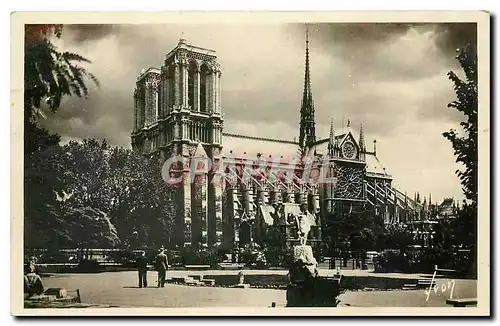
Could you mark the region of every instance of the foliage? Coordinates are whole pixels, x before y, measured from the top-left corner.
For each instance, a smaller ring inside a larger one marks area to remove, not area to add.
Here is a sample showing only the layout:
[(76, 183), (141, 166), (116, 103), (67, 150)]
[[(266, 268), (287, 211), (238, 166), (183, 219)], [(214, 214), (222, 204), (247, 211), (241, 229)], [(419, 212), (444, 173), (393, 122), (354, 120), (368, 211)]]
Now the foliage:
[(78, 248), (108, 248), (113, 247), (119, 243), (119, 240), (116, 229), (109, 219), (106, 213), (90, 207), (78, 207), (73, 209), (65, 215), (67, 223), (66, 229), (70, 230), (71, 238)]
[(52, 37), (61, 38), (62, 26), (58, 25), (26, 25), (25, 30), (24, 91), (24, 111), (26, 121), (35, 121), (38, 115), (41, 113), (42, 105), (47, 104), (51, 111), (55, 112), (59, 109), (63, 96), (70, 96), (75, 95), (79, 97), (88, 97), (88, 88), (86, 84), (87, 79), (89, 79), (99, 86), (99, 83), (95, 76), (80, 65), (82, 63), (90, 63), (89, 60), (77, 54), (68, 52), (59, 52), (51, 40)]
[[(33, 156), (32, 163), (27, 170), (27, 181), (31, 185), (26, 192), (28, 202), (26, 220), (36, 236), (29, 236), (30, 246), (51, 243), (57, 247), (62, 246), (66, 247), (79, 246), (85, 243), (92, 247), (99, 243), (106, 247), (115, 246), (119, 243), (136, 248), (143, 246), (159, 247), (168, 244), (174, 215), (168, 209), (168, 200), (171, 194), (162, 182), (157, 157), (146, 158), (130, 150), (117, 147), (111, 147), (104, 141), (100, 142), (94, 139), (87, 139), (82, 142), (71, 142), (63, 146), (54, 146)], [(76, 218), (75, 212), (94, 212), (99, 211), (103, 218)], [(111, 238), (105, 241), (101, 239), (102, 227), (108, 227)], [(47, 209), (41, 210), (50, 203), (54, 214), (49, 215)], [(81, 236), (75, 237), (75, 233), (70, 231), (80, 227)], [(37, 244), (34, 239), (43, 239)], [(54, 192), (46, 191), (53, 188)], [(116, 234), (120, 240), (115, 239)]]
[(241, 247), (239, 253), (239, 258), (240, 262), (245, 264), (245, 266), (249, 267), (258, 268), (262, 268), (266, 266), (267, 262), (265, 252), (262, 247), (256, 244), (251, 244)]
[(52, 146), (29, 157), (31, 158), (25, 160), (24, 181), (24, 230), (25, 244), (31, 247), (46, 248), (53, 249), (50, 245), (54, 245), (56, 250), (60, 244), (66, 243), (69, 236), (65, 220), (61, 215), (60, 204), (57, 199), (63, 194), (64, 167), (60, 159), (62, 154), (62, 149), (58, 146)]
[(453, 241), (454, 245), (459, 246), (472, 247), (476, 246), (477, 234), (477, 207), (470, 205), (464, 205), (458, 212), (456, 218), (451, 221), (451, 228), (454, 235)]
[(187, 247), (182, 250), (180, 254), (181, 258), (181, 265), (209, 265), (213, 268), (217, 267), (217, 264), (222, 261), (222, 254), (217, 249), (207, 250), (195, 250), (197, 249)]
[(477, 55), (475, 50), (470, 44), (459, 51), (457, 58), (465, 74), (465, 80), (460, 79), (454, 72), (450, 71), (448, 74), (449, 79), (454, 83), (454, 88), (457, 98), (456, 100), (448, 104), (448, 107), (455, 109), (464, 114), (467, 119), (460, 124), (466, 134), (462, 136), (452, 129), (442, 135), (451, 142), (456, 156), (456, 162), (463, 164), (466, 167), (464, 171), (457, 170), (456, 172), (461, 182), (464, 193), (467, 199), (472, 201), (473, 206), (477, 206), (478, 158), (477, 146), (478, 140), (478, 108)]
[(104, 271), (104, 267), (99, 264), (96, 259), (84, 259), (80, 261), (79, 262), (75, 269), (76, 272), (85, 273), (91, 273), (102, 272)]
[(58, 246), (65, 243), (70, 238), (58, 199), (63, 191), (64, 167), (60, 160), (62, 152), (59, 146), (60, 137), (39, 126), (38, 121), (44, 105), (48, 105), (53, 112), (57, 111), (64, 95), (87, 96), (88, 90), (83, 77), (88, 76), (95, 81), (94, 77), (74, 62), (88, 62), (88, 60), (72, 53), (59, 53), (50, 40), (51, 37), (61, 37), (62, 25), (25, 25), (24, 54), (24, 184), (24, 192), (25, 242), (35, 246)]
[(378, 236), (383, 233), (384, 228), (383, 221), (380, 215), (375, 214), (374, 210), (362, 206), (358, 207), (352, 207), (343, 205), (337, 208), (336, 215), (333, 219), (333, 223), (325, 228), (323, 234), (329, 240), (326, 242), (330, 244), (330, 248), (324, 248), (325, 252), (331, 251), (335, 249), (339, 249), (345, 252), (349, 250), (358, 251), (364, 251), (372, 249), (376, 246)]
[(410, 245), (414, 242), (413, 237), (411, 231), (406, 224), (390, 224), (386, 226), (383, 234), (379, 237), (378, 242), (378, 247), (385, 249), (397, 249), (404, 250)]
[(278, 226), (272, 226), (267, 228), (263, 244), (263, 252), (266, 262), (271, 266), (278, 267), (282, 267), (287, 266), (291, 259), (290, 249), (284, 246), (285, 240), (285, 231)]
[(458, 170), (456, 172), (461, 182), (463, 191), (466, 198), (471, 204), (464, 203), (464, 206), (459, 210), (457, 218), (450, 223), (450, 230), (453, 234), (453, 238), (456, 245), (472, 248), (471, 263), (474, 274), (477, 264), (476, 258), (477, 254), (477, 203), (478, 179), (478, 70), (476, 49), (470, 44), (460, 50), (456, 58), (459, 62), (463, 70), (465, 76), (464, 80), (460, 79), (454, 72), (450, 71), (448, 74), (449, 79), (454, 83), (454, 88), (457, 98), (447, 106), (453, 108), (462, 113), (467, 118), (460, 124), (465, 134), (462, 136), (454, 130), (443, 133), (443, 136), (451, 142), (456, 156), (456, 162), (463, 164), (466, 168), (462, 171)]
[(386, 249), (375, 259), (374, 258), (375, 270), (377, 272), (404, 272), (408, 271), (409, 261), (409, 257), (401, 252), (400, 250)]

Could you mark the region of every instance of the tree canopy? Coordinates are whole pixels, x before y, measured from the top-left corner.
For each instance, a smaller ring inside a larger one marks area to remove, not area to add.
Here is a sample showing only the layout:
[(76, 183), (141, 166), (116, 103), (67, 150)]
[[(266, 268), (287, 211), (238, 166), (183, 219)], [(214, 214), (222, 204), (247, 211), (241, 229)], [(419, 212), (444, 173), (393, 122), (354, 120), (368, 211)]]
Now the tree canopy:
[(453, 83), (457, 99), (448, 104), (448, 107), (463, 113), (466, 119), (460, 124), (463, 129), (464, 134), (462, 135), (453, 129), (443, 133), (443, 136), (451, 142), (453, 147), (456, 158), (456, 162), (463, 164), (466, 169), (455, 171), (460, 179), (465, 197), (472, 202), (472, 206), (477, 206), (478, 174), (478, 98), (477, 52), (473, 46), (469, 45), (458, 51), (457, 59), (462, 67), (466, 79), (462, 80), (452, 71), (448, 72), (448, 77)]
[(54, 38), (61, 38), (63, 25), (25, 25), (24, 114), (24, 137), (25, 141), (24, 176), (24, 195), (25, 241), (26, 247), (51, 248), (84, 246), (91, 247), (106, 247), (135, 242), (152, 242), (165, 243), (169, 235), (169, 221), (165, 212), (169, 192), (165, 192), (155, 157), (147, 159), (127, 149), (109, 146), (105, 141), (91, 139), (60, 145), (60, 136), (41, 127), (39, 123), (45, 109), (55, 113), (61, 108), (63, 96), (87, 97), (89, 93), (88, 81), (100, 85), (95, 76), (84, 68), (81, 64), (90, 64), (89, 60), (75, 53), (59, 51), (53, 43)]
[(93, 139), (86, 139), (81, 142), (73, 141), (63, 146), (53, 146), (47, 150), (36, 153), (26, 172), (27, 181), (30, 186), (27, 190), (26, 221), (31, 226), (28, 230), (27, 246), (33, 246), (51, 243), (55, 247), (74, 247), (78, 246), (105, 247), (124, 245), (138, 246), (142, 244), (157, 246), (168, 245), (174, 216), (168, 204), (171, 193), (162, 180), (157, 157), (144, 157), (128, 149), (109, 146), (106, 142)]

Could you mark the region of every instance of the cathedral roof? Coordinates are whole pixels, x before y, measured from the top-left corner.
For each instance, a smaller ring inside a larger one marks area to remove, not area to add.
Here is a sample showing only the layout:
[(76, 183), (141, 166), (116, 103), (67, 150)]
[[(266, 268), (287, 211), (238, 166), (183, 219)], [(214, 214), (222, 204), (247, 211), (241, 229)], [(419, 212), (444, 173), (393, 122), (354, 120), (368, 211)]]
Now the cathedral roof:
[(390, 176), (385, 170), (383, 166), (376, 155), (370, 152), (365, 153), (366, 168), (366, 172), (369, 173), (375, 174), (387, 177), (391, 177)]
[(233, 134), (223, 134), (222, 145), (223, 145), (222, 154), (225, 157), (248, 158), (256, 158), (260, 154), (263, 159), (282, 159), (288, 161), (298, 157), (298, 143), (291, 141), (264, 138)]

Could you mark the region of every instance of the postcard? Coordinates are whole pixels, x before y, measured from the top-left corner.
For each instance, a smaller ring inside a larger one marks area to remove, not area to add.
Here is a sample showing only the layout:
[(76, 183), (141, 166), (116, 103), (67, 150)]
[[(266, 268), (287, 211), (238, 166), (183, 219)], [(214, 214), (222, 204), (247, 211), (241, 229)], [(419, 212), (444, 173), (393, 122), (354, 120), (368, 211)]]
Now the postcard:
[(488, 316), (490, 312), (490, 17), (488, 12), (471, 12), (322, 12), (123, 12), (17, 12), (12, 14), (11, 61), (12, 170), (11, 311), (15, 316), (88, 315), (143, 316), (206, 315), (439, 316)]

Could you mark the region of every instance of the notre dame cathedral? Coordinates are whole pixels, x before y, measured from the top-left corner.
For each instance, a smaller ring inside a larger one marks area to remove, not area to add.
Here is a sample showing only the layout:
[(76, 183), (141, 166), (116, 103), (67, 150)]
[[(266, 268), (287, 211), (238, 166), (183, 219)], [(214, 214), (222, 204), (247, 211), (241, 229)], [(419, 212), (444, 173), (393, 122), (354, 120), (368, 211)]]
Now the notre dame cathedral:
[[(332, 121), (329, 135), (317, 138), (315, 130), (315, 110), (310, 83), (308, 38), (306, 37), (304, 90), (300, 111), (299, 141), (266, 138), (250, 135), (223, 133), (224, 119), (222, 114), (221, 71), (215, 51), (188, 44), (184, 38), (166, 56), (161, 68), (149, 68), (138, 76), (134, 93), (134, 123), (131, 138), (133, 149), (143, 154), (158, 153), (163, 161), (175, 155), (181, 155), (187, 163), (176, 164), (170, 172), (183, 180), (180, 185), (171, 189), (172, 207), (175, 217), (175, 229), (170, 243), (178, 247), (209, 248), (217, 246), (231, 249), (246, 244), (263, 241), (268, 228), (275, 227), (294, 230), (289, 214), (304, 214), (313, 221), (313, 227), (308, 240), (313, 244), (322, 240), (322, 228), (343, 211), (359, 208), (369, 209), (383, 217), (386, 224), (420, 218), (416, 215), (422, 205), (391, 186), (392, 176), (384, 169), (377, 156), (375, 140), (371, 151), (367, 149), (362, 126), (355, 132), (349, 120), (343, 130), (334, 130)], [(264, 172), (275, 166), (286, 178), (276, 177), (275, 173), (249, 173), (247, 169), (237, 169), (234, 178), (222, 177), (222, 182), (212, 182), (218, 175), (213, 169), (193, 180), (189, 175), (189, 162), (196, 157), (210, 157), (213, 166), (232, 164), (236, 166), (252, 165), (257, 161), (265, 163)], [(307, 178), (304, 173), (316, 170), (325, 171), (332, 182), (321, 182), (314, 178)], [(297, 240), (293, 232), (285, 231), (286, 241), (292, 242)], [(272, 147), (272, 152), (261, 152)]]

